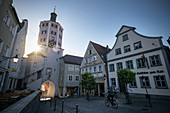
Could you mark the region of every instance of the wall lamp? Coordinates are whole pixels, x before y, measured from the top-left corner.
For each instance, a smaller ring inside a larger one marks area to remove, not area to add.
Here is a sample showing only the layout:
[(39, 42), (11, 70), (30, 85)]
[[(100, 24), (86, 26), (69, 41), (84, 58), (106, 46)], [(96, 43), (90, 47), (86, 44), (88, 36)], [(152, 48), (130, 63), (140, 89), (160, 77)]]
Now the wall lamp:
[(0, 63), (4, 61), (9, 59), (13, 59), (13, 62), (16, 63), (17, 63), (19, 59), (18, 55), (17, 55), (13, 57), (5, 57), (4, 55), (2, 60), (0, 60)]

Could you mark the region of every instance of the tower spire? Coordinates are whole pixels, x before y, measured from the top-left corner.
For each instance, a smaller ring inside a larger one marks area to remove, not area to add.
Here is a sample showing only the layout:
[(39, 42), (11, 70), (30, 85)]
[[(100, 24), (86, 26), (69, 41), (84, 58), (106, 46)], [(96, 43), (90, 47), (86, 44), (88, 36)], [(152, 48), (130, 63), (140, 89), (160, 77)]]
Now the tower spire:
[(56, 20), (57, 14), (55, 13), (56, 9), (56, 5), (54, 8), (54, 12), (51, 13), (51, 17), (50, 20), (54, 22), (56, 22)]

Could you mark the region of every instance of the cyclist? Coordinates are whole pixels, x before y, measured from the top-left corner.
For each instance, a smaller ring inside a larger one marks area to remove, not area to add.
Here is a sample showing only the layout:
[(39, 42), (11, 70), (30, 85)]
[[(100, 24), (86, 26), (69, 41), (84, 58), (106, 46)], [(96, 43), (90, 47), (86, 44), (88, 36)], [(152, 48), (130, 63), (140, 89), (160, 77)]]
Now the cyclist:
[[(108, 89), (106, 93), (106, 95), (109, 101), (111, 101), (112, 104), (114, 95), (112, 89), (108, 87)], [(111, 99), (110, 100), (110, 98), (111, 98)]]

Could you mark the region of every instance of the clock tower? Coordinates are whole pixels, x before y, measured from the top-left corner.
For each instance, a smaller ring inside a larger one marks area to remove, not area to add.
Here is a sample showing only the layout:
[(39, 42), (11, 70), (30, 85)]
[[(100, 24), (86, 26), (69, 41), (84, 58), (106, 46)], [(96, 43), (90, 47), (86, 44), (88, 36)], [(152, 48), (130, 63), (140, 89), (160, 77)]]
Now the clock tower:
[(50, 20), (41, 21), (39, 27), (40, 27), (38, 41), (38, 45), (46, 51), (43, 51), (44, 54), (44, 52), (47, 53), (48, 49), (50, 49), (57, 50), (57, 49), (62, 47), (62, 41), (63, 31), (63, 27), (57, 22), (56, 21), (57, 14), (55, 13), (55, 9), (54, 12), (51, 13), (51, 17)]

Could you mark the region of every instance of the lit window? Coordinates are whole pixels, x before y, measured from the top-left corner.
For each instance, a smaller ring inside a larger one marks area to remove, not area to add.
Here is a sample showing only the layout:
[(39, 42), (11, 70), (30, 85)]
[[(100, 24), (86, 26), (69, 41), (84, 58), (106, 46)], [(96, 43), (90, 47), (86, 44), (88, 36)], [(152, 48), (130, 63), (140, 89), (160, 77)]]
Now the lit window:
[(128, 46), (124, 46), (124, 53), (131, 51), (130, 46), (131, 45), (126, 45)]
[(124, 41), (128, 40), (128, 35), (127, 34), (122, 37), (123, 38), (123, 42)]
[(139, 42), (134, 43), (134, 47), (135, 51), (137, 49), (143, 48), (142, 47), (141, 41)]
[(161, 62), (159, 55), (155, 55), (153, 56), (148, 57), (150, 58), (151, 67), (152, 66), (158, 66), (162, 65)]
[(115, 49), (115, 54), (117, 55), (121, 54), (121, 48), (117, 48), (119, 49)]

